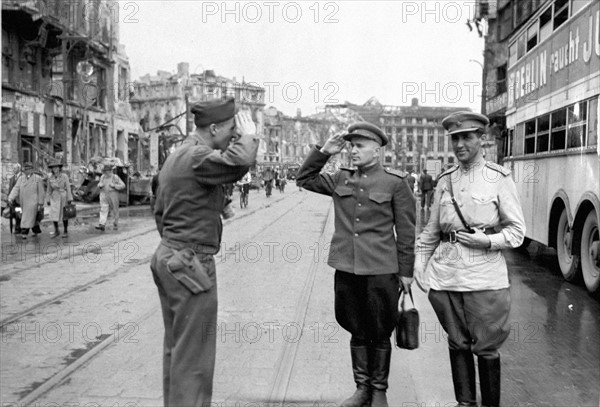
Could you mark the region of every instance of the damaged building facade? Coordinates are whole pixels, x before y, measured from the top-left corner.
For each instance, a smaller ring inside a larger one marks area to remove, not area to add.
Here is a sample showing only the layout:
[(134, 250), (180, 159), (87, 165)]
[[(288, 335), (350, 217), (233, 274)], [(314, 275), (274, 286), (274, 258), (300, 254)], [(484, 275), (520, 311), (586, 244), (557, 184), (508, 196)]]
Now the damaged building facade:
[(156, 75), (145, 75), (134, 82), (134, 96), (131, 100), (131, 105), (136, 118), (150, 138), (150, 165), (160, 168), (171, 150), (189, 134), (194, 131), (193, 117), (188, 110), (196, 102), (230, 97), (234, 97), (239, 109), (250, 111), (257, 128), (258, 134), (264, 134), (264, 122), (263, 113), (265, 89), (242, 79), (240, 83), (235, 78), (228, 78), (217, 75), (213, 70), (203, 70), (197, 73), (191, 73), (187, 62), (182, 62), (177, 65), (177, 72), (158, 71)]
[(3, 192), (6, 193), (4, 180), (11, 176), (17, 163), (32, 162), (37, 171), (46, 171), (48, 162), (54, 159), (62, 160), (75, 183), (79, 180), (79, 166), (86, 166), (95, 159), (107, 157), (119, 157), (123, 163), (128, 164), (128, 138), (132, 135), (139, 136), (141, 128), (129, 108), (130, 85), (128, 60), (123, 47), (119, 42), (119, 6), (117, 2), (101, 0), (82, 2), (64, 0), (2, 1), (2, 147), (1, 156), (3, 179)]

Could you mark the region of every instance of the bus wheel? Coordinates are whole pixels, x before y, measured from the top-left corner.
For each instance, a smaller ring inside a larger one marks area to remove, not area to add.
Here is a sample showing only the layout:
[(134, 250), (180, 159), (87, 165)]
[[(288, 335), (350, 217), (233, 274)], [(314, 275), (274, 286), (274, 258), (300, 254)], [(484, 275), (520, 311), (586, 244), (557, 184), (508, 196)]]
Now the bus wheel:
[(581, 262), (584, 282), (589, 292), (593, 293), (597, 291), (600, 284), (600, 236), (597, 215), (595, 211), (591, 211), (586, 218), (582, 231), (581, 248)]
[(573, 255), (571, 251), (572, 243), (573, 233), (568, 224), (568, 218), (566, 210), (563, 210), (559, 219), (557, 231), (557, 240), (556, 244), (558, 261), (561, 272), (566, 281), (573, 281), (578, 277), (580, 269), (579, 266), (579, 255)]

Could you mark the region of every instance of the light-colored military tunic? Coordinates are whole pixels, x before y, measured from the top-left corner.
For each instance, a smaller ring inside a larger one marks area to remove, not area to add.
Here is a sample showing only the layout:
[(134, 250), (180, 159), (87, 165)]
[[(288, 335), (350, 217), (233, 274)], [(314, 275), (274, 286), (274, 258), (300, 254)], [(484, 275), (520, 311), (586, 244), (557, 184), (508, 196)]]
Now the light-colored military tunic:
[[(524, 218), (514, 182), (506, 168), (482, 159), (467, 169), (457, 166), (441, 174), (436, 190), (430, 219), (426, 227), (417, 240), (416, 250), (417, 260), (423, 262), (431, 289), (453, 291), (475, 291), (508, 288), (509, 284), (506, 263), (501, 249), (518, 247), (522, 243), (525, 232)], [(451, 181), (455, 198), (466, 221), (470, 226), (481, 229), (494, 228), (497, 233), (489, 234), (492, 248), (486, 249), (470, 248), (459, 243), (440, 242), (440, 232), (464, 231), (465, 227), (461, 221), (452, 203), (449, 187)]]

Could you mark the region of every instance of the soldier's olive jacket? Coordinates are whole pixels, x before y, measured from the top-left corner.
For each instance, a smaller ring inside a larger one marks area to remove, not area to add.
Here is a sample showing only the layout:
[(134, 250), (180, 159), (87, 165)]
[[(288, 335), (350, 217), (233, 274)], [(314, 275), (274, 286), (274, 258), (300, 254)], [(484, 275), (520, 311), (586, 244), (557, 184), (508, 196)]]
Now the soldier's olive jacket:
[(366, 169), (341, 169), (333, 173), (320, 173), (330, 156), (319, 151), (319, 147), (313, 147), (297, 174), (297, 184), (305, 189), (332, 197), (335, 211), (335, 228), (329, 252), (328, 264), (335, 269), (359, 275), (372, 275), (397, 273), (401, 276), (412, 277), (413, 273), (416, 213), (414, 196), (401, 172), (382, 168), (380, 162)]
[(207, 253), (213, 254), (218, 252), (221, 241), (222, 231), (221, 214), (224, 208), (225, 198), (222, 184), (235, 182), (243, 177), (255, 161), (259, 142), (248, 136), (242, 136), (223, 152), (211, 148), (200, 138), (190, 137), (168, 157), (159, 174), (158, 187), (155, 209), (155, 219), (158, 230), (163, 240), (198, 245)]

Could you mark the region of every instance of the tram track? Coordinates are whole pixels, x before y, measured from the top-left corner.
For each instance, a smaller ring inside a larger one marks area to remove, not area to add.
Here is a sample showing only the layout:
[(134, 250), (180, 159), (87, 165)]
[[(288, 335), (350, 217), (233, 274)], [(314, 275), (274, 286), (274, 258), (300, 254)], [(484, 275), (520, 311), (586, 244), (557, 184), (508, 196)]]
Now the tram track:
[[(109, 347), (111, 343), (115, 343), (113, 335), (109, 335), (90, 346), (76, 358), (71, 360), (65, 367), (43, 381), (31, 384), (31, 391), (21, 392), (18, 404), (24, 407), (31, 405), (43, 395), (62, 383), (68, 377), (85, 365), (93, 358)], [(15, 315), (0, 321), (0, 327), (13, 323), (21, 318), (70, 296), (115, 277), (120, 273), (125, 273), (133, 268), (131, 264), (125, 264), (115, 271), (61, 294), (27, 309)], [(265, 224), (255, 233), (245, 239), (241, 244), (245, 244), (255, 240), (260, 235), (264, 233), (271, 227), (303, 203), (306, 197), (302, 197), (291, 207)], [(263, 208), (268, 207), (284, 199), (283, 197), (270, 203), (265, 206), (226, 221), (224, 225), (235, 223)], [(161, 309), (158, 304), (134, 320), (132, 324), (140, 324)], [(148, 256), (136, 262), (136, 267), (150, 262), (152, 256)], [(114, 333), (118, 336), (123, 336), (126, 326), (122, 326)], [(220, 264), (224, 261), (221, 257), (216, 263)], [(322, 225), (322, 229), (327, 221), (327, 216)], [(136, 234), (140, 236), (151, 231)], [(305, 289), (301, 296), (305, 297)], [(278, 382), (285, 382), (285, 380), (278, 380)]]
[[(86, 290), (93, 286), (130, 270), (133, 264), (145, 264), (150, 262), (152, 255), (146, 256), (141, 259), (131, 260), (111, 272), (102, 275), (86, 283), (75, 286), (70, 289), (23, 310), (6, 318), (0, 319), (0, 329), (2, 329), (7, 325), (15, 322), (24, 317), (42, 309), (47, 306), (67, 298), (73, 295)], [(104, 249), (118, 245), (125, 242), (129, 243), (134, 239), (156, 232), (156, 228), (153, 226), (142, 231), (115, 241), (112, 241), (103, 245), (98, 245), (94, 248), (95, 253), (100, 252)], [(280, 201), (283, 197), (266, 205), (244, 213), (238, 216), (224, 222), (224, 227), (247, 217), (262, 209)], [(39, 264), (27, 268), (14, 270), (0, 274), (0, 278), (18, 273), (39, 268)], [(67, 254), (66, 257), (62, 257), (59, 261), (70, 261), (72, 254)], [(277, 218), (267, 225), (265, 228), (276, 222), (280, 218)], [(84, 248), (77, 254), (82, 255)], [(85, 253), (92, 253), (91, 250)], [(302, 202), (301, 200), (297, 205)]]

